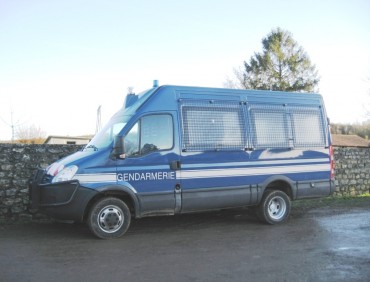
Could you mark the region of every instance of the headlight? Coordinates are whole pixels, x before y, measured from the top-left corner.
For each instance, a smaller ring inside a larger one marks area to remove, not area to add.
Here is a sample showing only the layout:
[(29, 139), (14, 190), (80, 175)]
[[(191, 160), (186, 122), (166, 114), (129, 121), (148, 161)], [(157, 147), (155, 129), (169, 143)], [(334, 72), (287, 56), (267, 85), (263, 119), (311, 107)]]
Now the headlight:
[(56, 176), (62, 169), (63, 171), (64, 165), (59, 163), (60, 162), (56, 162), (52, 164), (45, 170), (47, 170), (47, 174), (52, 176)]
[(77, 171), (78, 169), (78, 167), (74, 165), (66, 167), (59, 172), (58, 173), (53, 179), (52, 182), (53, 183), (65, 181), (67, 181), (71, 180)]

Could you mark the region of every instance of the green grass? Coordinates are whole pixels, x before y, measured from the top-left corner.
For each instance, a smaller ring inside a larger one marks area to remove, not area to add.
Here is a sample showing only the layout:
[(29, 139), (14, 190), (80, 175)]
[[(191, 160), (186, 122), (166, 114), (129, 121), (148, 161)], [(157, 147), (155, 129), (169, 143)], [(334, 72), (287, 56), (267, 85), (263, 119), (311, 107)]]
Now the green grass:
[(366, 205), (370, 206), (370, 193), (366, 193), (358, 196), (335, 196), (323, 198), (311, 199), (292, 201), (292, 209), (300, 209), (298, 208), (308, 209), (322, 207), (357, 207), (355, 206), (361, 207)]

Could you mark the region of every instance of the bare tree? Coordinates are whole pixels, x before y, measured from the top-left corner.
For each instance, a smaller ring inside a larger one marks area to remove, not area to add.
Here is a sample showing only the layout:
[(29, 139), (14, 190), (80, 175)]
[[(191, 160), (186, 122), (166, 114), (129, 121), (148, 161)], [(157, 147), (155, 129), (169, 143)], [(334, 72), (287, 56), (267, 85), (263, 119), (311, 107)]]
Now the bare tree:
[(17, 142), (22, 143), (43, 143), (43, 142), (46, 137), (46, 131), (42, 130), (39, 126), (33, 124), (29, 126), (22, 125), (24, 126), (19, 126), (16, 130), (15, 135)]
[(224, 86), (225, 88), (236, 89), (241, 89), (245, 88), (243, 84), (243, 71), (240, 66), (239, 68), (234, 68), (234, 71), (233, 69), (235, 79), (228, 77), (227, 76), (225, 83), (224, 81)]
[(368, 85), (368, 101), (366, 102), (364, 106), (365, 110), (365, 114), (368, 119), (370, 119), (370, 75), (366, 80), (366, 81)]

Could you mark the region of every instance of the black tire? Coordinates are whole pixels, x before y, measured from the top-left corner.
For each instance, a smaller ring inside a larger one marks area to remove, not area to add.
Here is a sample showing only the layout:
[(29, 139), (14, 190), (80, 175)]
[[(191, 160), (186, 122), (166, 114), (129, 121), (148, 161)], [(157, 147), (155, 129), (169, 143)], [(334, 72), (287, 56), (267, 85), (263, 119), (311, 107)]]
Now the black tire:
[(290, 213), (291, 205), (290, 200), (286, 193), (282, 191), (278, 190), (267, 190), (263, 196), (261, 203), (257, 206), (256, 213), (258, 218), (262, 221), (269, 224), (278, 224), (284, 222), (288, 217)]
[(125, 234), (129, 227), (130, 226), (131, 216), (130, 210), (126, 204), (121, 200), (117, 198), (113, 197), (107, 197), (99, 200), (93, 205), (89, 213), (87, 221), (89, 227), (92, 233), (99, 238), (103, 239), (118, 238)]

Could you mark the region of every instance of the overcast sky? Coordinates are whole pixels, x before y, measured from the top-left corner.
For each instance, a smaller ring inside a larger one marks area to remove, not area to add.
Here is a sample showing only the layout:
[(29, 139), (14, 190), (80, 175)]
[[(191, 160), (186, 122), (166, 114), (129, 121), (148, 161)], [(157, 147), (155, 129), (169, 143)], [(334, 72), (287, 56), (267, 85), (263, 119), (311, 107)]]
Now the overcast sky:
[(97, 108), (101, 105), (103, 124), (122, 106), (128, 87), (134, 87), (135, 93), (150, 88), (154, 79), (159, 80), (159, 84), (223, 87), (227, 77), (233, 78), (233, 69), (240, 66), (256, 52), (261, 52), (262, 46), (261, 41), (273, 28), (280, 27), (291, 32), (295, 40), (302, 46), (316, 66), (321, 78), (319, 89), (324, 98), (328, 114), (333, 122), (351, 123), (365, 121), (364, 105), (370, 104), (370, 0), (307, 0), (303, 1), (193, 0), (182, 1), (166, 0), (121, 1), (37, 0), (0, 0), (0, 140), (11, 140), (11, 127), (37, 125), (49, 135), (76, 135), (91, 134), (95, 132)]

